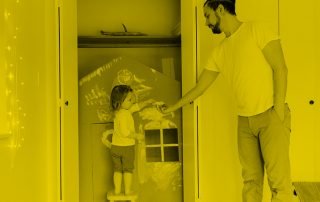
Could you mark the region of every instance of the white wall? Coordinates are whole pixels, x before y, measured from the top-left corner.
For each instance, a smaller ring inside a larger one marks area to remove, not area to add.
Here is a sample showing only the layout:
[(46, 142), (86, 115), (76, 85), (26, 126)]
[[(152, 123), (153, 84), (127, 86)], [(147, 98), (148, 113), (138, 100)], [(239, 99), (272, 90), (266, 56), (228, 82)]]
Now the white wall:
[(52, 202), (56, 202), (59, 198), (59, 182), (58, 125), (57, 79), (56, 44), (56, 17), (54, 0), (41, 1), (37, 0), (21, 1), (1, 0), (0, 5), (0, 43), (1, 55), (0, 68), (4, 71), (1, 75), (2, 84), (8, 93), (6, 97), (1, 97), (0, 105), (7, 104), (5, 115), (10, 126), (11, 136), (0, 140), (0, 180), (0, 200), (6, 202)]

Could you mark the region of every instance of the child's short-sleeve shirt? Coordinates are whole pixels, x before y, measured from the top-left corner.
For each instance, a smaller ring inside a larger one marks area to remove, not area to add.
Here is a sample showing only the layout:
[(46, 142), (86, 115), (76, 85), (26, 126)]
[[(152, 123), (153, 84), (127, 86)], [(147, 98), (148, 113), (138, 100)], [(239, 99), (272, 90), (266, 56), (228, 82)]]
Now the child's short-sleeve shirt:
[(138, 104), (134, 104), (131, 108), (127, 110), (125, 109), (120, 109), (120, 110), (116, 112), (114, 122), (114, 133), (112, 137), (112, 145), (123, 146), (128, 146), (135, 145), (135, 139), (129, 135), (133, 135), (135, 132), (134, 120), (132, 116), (132, 112), (133, 113), (140, 110)]

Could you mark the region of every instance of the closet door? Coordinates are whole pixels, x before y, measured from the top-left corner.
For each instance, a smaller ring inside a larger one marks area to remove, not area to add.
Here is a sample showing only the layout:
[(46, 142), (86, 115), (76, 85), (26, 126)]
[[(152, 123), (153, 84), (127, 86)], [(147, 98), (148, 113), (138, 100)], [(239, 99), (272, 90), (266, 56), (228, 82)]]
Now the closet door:
[(0, 202), (55, 202), (59, 201), (59, 119), (58, 92), (58, 65), (57, 54), (58, 34), (56, 6), (54, 0), (0, 0), (0, 7), (0, 121)]
[(320, 157), (319, 159), (320, 153), (320, 145), (319, 147), (320, 141), (320, 90), (320, 48), (319, 50), (320, 42), (320, 37), (319, 39), (320, 31), (320, 13), (318, 12), (320, 8), (320, 1), (315, 1), (315, 5), (313, 13), (314, 13), (314, 20), (315, 36), (319, 37), (315, 37), (315, 42), (316, 50), (315, 52), (316, 64), (315, 66), (316, 70), (315, 74), (317, 83), (316, 82), (315, 93), (315, 103), (316, 101), (315, 109), (316, 113), (315, 126), (315, 132), (316, 130), (315, 137), (315, 142), (318, 143), (315, 147), (316, 151), (315, 152), (315, 177), (314, 181), (320, 181)]
[(320, 175), (319, 159), (320, 154), (319, 150), (320, 134), (319, 126), (320, 120), (320, 105), (319, 92), (320, 68), (319, 33), (320, 17), (319, 13), (320, 5), (318, 0), (310, 0), (307, 5), (308, 9), (304, 9), (304, 6), (298, 3), (293, 3), (290, 0), (280, 1), (280, 34), (282, 39), (284, 51), (289, 72), (288, 79), (288, 101), (291, 108), (292, 116), (291, 150), (292, 176), (294, 181), (320, 181)]

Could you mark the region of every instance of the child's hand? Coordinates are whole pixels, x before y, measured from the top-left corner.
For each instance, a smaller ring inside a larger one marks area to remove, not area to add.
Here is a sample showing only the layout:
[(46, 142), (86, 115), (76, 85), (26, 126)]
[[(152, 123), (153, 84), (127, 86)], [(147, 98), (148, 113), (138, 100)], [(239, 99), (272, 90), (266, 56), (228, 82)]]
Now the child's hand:
[(112, 142), (111, 137), (112, 139), (111, 135), (113, 134), (113, 130), (111, 129), (109, 130), (105, 130), (107, 131), (103, 132), (103, 134), (101, 138), (102, 143), (109, 148), (111, 148), (111, 140)]

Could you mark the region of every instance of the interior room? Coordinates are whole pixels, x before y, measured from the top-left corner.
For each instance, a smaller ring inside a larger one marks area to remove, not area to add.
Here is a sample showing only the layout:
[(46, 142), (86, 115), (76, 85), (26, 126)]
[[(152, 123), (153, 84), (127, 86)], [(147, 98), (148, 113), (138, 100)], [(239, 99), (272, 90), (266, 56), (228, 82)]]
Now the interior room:
[[(58, 0), (2, 0), (0, 4), (0, 48), (0, 95), (0, 155), (1, 165), (0, 184), (1, 202), (105, 202), (115, 200), (130, 200), (140, 202), (179, 202), (242, 201), (243, 182), (237, 142), (238, 117), (235, 99), (225, 77), (221, 76), (198, 98), (171, 114), (163, 114), (159, 106), (173, 104), (195, 86), (206, 65), (212, 51), (225, 38), (224, 34), (213, 34), (206, 24), (203, 8), (205, 0), (182, 1), (178, 0), (147, 1), (77, 0), (66, 1)], [(319, 99), (320, 95), (319, 68), (320, 2), (313, 0), (304, 5), (287, 0), (236, 0), (236, 13), (240, 21), (257, 21), (265, 23), (271, 31), (279, 35), (288, 71), (287, 98), (291, 113), (290, 156), (292, 187), (292, 196), (295, 202), (320, 200), (319, 186), (320, 178), (320, 125)], [(133, 114), (135, 130), (144, 137), (136, 143), (132, 187), (135, 193), (127, 199), (124, 193), (118, 198), (111, 198), (114, 188), (114, 171), (110, 145), (114, 131), (113, 114), (110, 109), (112, 87), (121, 84), (129, 85), (134, 89), (137, 102), (152, 99), (154, 103)], [(266, 174), (263, 186), (263, 202), (271, 201), (272, 195)]]

